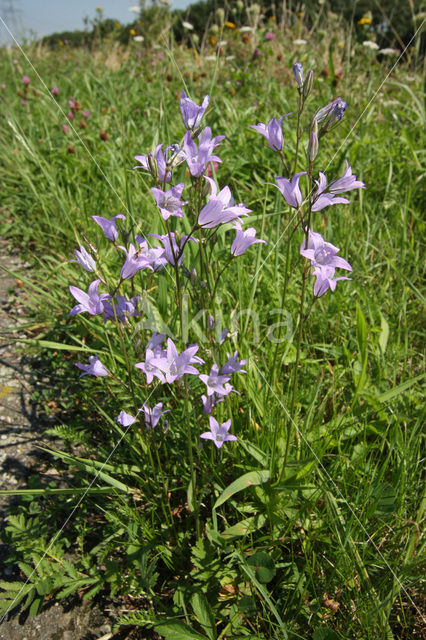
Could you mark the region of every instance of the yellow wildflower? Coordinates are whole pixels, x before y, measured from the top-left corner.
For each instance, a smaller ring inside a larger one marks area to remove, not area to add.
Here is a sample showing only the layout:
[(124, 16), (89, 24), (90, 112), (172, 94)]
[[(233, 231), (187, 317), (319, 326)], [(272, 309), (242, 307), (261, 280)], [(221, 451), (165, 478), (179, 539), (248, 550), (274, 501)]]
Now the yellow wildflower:
[(212, 35), (211, 37), (210, 35), (209, 40), (211, 46), (215, 46), (217, 44), (217, 40)]
[(136, 35), (136, 31), (134, 29), (130, 29), (129, 34), (130, 32), (130, 35), (134, 36)]
[(236, 29), (236, 27), (235, 23), (234, 23), (230, 21), (226, 21), (224, 25), (226, 27), (232, 29)]
[(361, 26), (364, 25), (369, 25), (373, 22), (372, 21), (369, 17), (362, 17), (358, 22), (357, 24)]

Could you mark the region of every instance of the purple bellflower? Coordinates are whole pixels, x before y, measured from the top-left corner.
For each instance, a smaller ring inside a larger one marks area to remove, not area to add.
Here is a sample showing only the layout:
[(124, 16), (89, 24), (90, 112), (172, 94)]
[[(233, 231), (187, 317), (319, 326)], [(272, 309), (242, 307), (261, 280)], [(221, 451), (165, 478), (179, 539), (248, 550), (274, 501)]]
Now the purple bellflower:
[(285, 117), (291, 114), (287, 114), (282, 116), (278, 120), (275, 118), (271, 119), (268, 124), (260, 123), (256, 125), (250, 125), (250, 127), (258, 132), (266, 138), (271, 149), (275, 151), (281, 151), (284, 145), (284, 139), (282, 131), (282, 122)]
[(209, 183), (211, 188), (211, 194), (206, 205), (201, 210), (197, 221), (199, 226), (206, 228), (212, 228), (225, 223), (231, 222), (244, 215), (248, 215), (251, 211), (241, 203), (237, 205), (234, 204), (234, 199), (228, 186), (225, 186), (218, 194), (215, 181), (207, 176), (204, 176)]
[(307, 248), (305, 250), (305, 240), (302, 244), (300, 250), (300, 254), (311, 261), (312, 266), (315, 268), (329, 267), (340, 268), (347, 270), (352, 271), (352, 267), (346, 260), (336, 254), (341, 250), (332, 244), (325, 241), (321, 234), (311, 231), (309, 231)]
[(184, 187), (184, 183), (181, 183), (166, 191), (163, 191), (157, 188), (152, 188), (151, 190), (154, 196), (157, 205), (164, 220), (167, 220), (170, 216), (183, 217), (182, 206), (186, 205), (188, 201), (182, 202), (181, 199), (182, 194)]
[(158, 144), (153, 154), (152, 151), (146, 155), (138, 155), (133, 157), (141, 164), (133, 167), (134, 170), (140, 168), (150, 173), (156, 181), (163, 183), (164, 181), (169, 182), (171, 181), (171, 173), (167, 166), (166, 155), (162, 150), (163, 144)]
[(129, 299), (127, 299), (123, 296), (117, 295), (115, 301), (114, 307), (110, 301), (104, 302), (104, 323), (109, 319), (115, 320), (116, 316), (118, 320), (124, 324), (127, 317), (139, 317), (138, 304), (140, 300), (140, 295)]
[(139, 245), (141, 249), (141, 255), (145, 256), (145, 257), (154, 271), (158, 271), (165, 267), (168, 262), (165, 256), (165, 248), (157, 246), (153, 247), (149, 247), (147, 241), (142, 236), (136, 235), (135, 238)]
[(345, 277), (340, 277), (334, 278), (335, 268), (328, 266), (323, 267), (318, 267), (313, 271), (313, 275), (317, 277), (314, 286), (314, 294), (316, 297), (320, 297), (326, 293), (330, 287), (333, 292), (336, 287), (336, 283), (341, 280), (351, 280), (351, 278)]
[(134, 245), (130, 242), (128, 251), (125, 247), (119, 246), (126, 254), (126, 259), (122, 267), (121, 272), (121, 280), (130, 279), (139, 271), (147, 268), (153, 270), (152, 266), (146, 256), (141, 253), (141, 251), (136, 249)]
[(108, 376), (109, 372), (105, 366), (101, 362), (97, 354), (93, 356), (89, 356), (89, 363), (88, 365), (77, 363), (74, 365), (83, 371), (83, 372), (79, 377), (86, 375), (92, 375), (97, 377), (101, 377)]
[(233, 227), (236, 231), (236, 236), (231, 246), (231, 254), (236, 257), (242, 255), (252, 244), (259, 243), (265, 243), (267, 244), (265, 240), (255, 238), (256, 232), (256, 228), (249, 228), (243, 231), (241, 224), (236, 220)]
[(209, 420), (210, 424), (210, 431), (204, 433), (200, 435), (201, 438), (208, 439), (212, 440), (218, 449), (222, 448), (223, 443), (227, 441), (236, 441), (237, 437), (228, 433), (231, 425), (231, 419), (229, 419), (225, 422), (220, 425), (214, 417), (210, 416)]
[(137, 419), (133, 415), (129, 414), (122, 410), (116, 419), (116, 421), (124, 427), (128, 427), (135, 423)]
[(158, 358), (153, 358), (152, 364), (159, 369), (165, 374), (166, 381), (170, 384), (176, 380), (181, 379), (185, 373), (190, 374), (199, 375), (199, 371), (191, 365), (194, 363), (202, 363), (203, 361), (195, 355), (199, 348), (199, 345), (192, 345), (185, 350), (180, 354), (178, 353), (175, 345), (169, 337), (167, 343), (167, 350), (165, 354)]
[(300, 90), (303, 86), (303, 81), (304, 83), (303, 74), (303, 65), (299, 62), (295, 62), (292, 68), (295, 80), (298, 87)]
[(360, 188), (365, 188), (365, 184), (361, 181), (357, 180), (356, 176), (352, 172), (352, 170), (347, 160), (345, 160), (346, 164), (346, 168), (341, 177), (333, 181), (327, 186), (327, 180), (325, 176), (322, 172), (319, 173), (320, 179), (316, 183), (318, 188), (312, 200), (312, 211), (319, 211), (327, 206), (339, 203), (348, 203), (349, 201), (344, 198), (336, 197), (336, 194), (342, 193)]
[(180, 106), (185, 127), (189, 130), (196, 131), (209, 104), (209, 95), (205, 96), (200, 107), (187, 96), (185, 91), (183, 89), (180, 99)]
[(322, 235), (313, 231), (309, 231), (308, 240), (308, 247), (305, 249), (305, 241), (303, 242), (300, 250), (300, 254), (311, 261), (311, 265), (315, 268), (313, 273), (316, 277), (314, 288), (314, 295), (317, 297), (324, 295), (329, 288), (334, 291), (339, 280), (350, 280), (350, 278), (344, 277), (334, 278), (335, 268), (342, 268), (352, 272), (352, 266), (344, 259), (336, 255), (340, 249), (329, 243), (323, 240)]
[(96, 271), (96, 265), (95, 261), (89, 252), (82, 246), (80, 246), (80, 252), (76, 248), (74, 251), (77, 260), (72, 260), (69, 262), (75, 262), (81, 265), (86, 271), (91, 272)]
[(332, 129), (343, 117), (348, 104), (338, 96), (331, 102), (329, 104), (322, 108), (315, 114), (314, 119), (318, 125), (319, 129), (318, 137), (320, 137)]
[(203, 410), (204, 414), (210, 414), (215, 406), (217, 404), (224, 401), (224, 397), (218, 396), (214, 393), (211, 396), (201, 395), (201, 399), (203, 407)]
[(306, 174), (308, 172), (299, 172), (294, 175), (291, 181), (285, 178), (276, 176), (276, 180), (277, 184), (271, 183), (279, 189), (287, 203), (292, 207), (299, 208), (303, 200), (301, 192), (299, 185), (299, 181), (301, 176)]
[(243, 360), (238, 361), (238, 351), (236, 350), (231, 358), (228, 352), (227, 354), (228, 360), (221, 368), (220, 373), (223, 374), (231, 374), (236, 372), (247, 373), (243, 367), (247, 361)]
[(214, 393), (220, 396), (224, 396), (229, 394), (232, 390), (232, 385), (227, 384), (232, 376), (228, 375), (219, 375), (219, 371), (218, 367), (215, 363), (212, 367), (209, 375), (203, 374), (199, 375), (199, 377), (206, 386), (207, 388), (207, 395), (210, 396)]
[(110, 240), (114, 242), (118, 239), (118, 232), (116, 226), (116, 219), (125, 219), (125, 216), (122, 214), (118, 214), (110, 219), (99, 216), (91, 216), (95, 221), (102, 229), (106, 237)]
[(97, 279), (90, 284), (88, 288), (88, 293), (86, 293), (80, 289), (74, 286), (70, 286), (69, 289), (74, 298), (79, 302), (70, 312), (69, 315), (72, 316), (79, 313), (87, 312), (91, 315), (97, 315), (103, 313), (104, 307), (104, 301), (110, 299), (111, 295), (104, 293), (98, 294), (97, 289), (101, 280)]
[(154, 350), (148, 347), (145, 352), (145, 362), (140, 362), (134, 365), (136, 368), (140, 369), (145, 373), (147, 380), (147, 384), (151, 384), (151, 383), (155, 375), (164, 385), (165, 381), (165, 378), (162, 371), (158, 368), (157, 363), (158, 359), (162, 357), (163, 352), (160, 346), (159, 350)]
[[(164, 246), (164, 257), (170, 265), (174, 265), (176, 257), (177, 259), (177, 264), (180, 265), (183, 260), (183, 252), (182, 250), (186, 243), (188, 236), (186, 235), (182, 236), (179, 247), (174, 232), (170, 232), (170, 236), (167, 234), (162, 235), (156, 234), (148, 234), (151, 236), (156, 238), (160, 240)], [(188, 239), (194, 242), (198, 242), (198, 240), (192, 237)], [(171, 237), (172, 243), (170, 243), (170, 237)]]
[(144, 403), (139, 411), (144, 412), (145, 423), (147, 427), (152, 429), (156, 427), (162, 415), (169, 412), (171, 410), (162, 410), (163, 404), (164, 403), (160, 402), (151, 409), (148, 404)]
[(213, 138), (211, 136), (211, 131), (210, 127), (206, 127), (201, 135), (198, 136), (199, 144), (198, 148), (192, 139), (190, 131), (187, 131), (184, 137), (184, 144), (183, 148), (187, 164), (190, 172), (193, 177), (200, 177), (206, 169), (207, 163), (215, 161), (218, 162), (222, 162), (218, 156), (212, 154), (215, 148), (226, 136), (217, 136)]

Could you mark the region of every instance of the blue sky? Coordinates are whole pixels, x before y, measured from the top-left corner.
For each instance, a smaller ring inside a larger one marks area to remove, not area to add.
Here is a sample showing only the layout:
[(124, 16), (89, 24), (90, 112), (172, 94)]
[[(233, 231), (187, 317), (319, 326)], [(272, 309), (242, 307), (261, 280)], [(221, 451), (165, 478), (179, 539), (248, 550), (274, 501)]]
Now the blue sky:
[[(103, 7), (105, 17), (115, 18), (123, 23), (130, 22), (133, 18), (134, 14), (129, 11), (129, 7), (138, 5), (138, 0), (0, 0), (0, 15), (19, 42), (23, 35), (29, 36), (32, 31), (38, 36), (48, 35), (49, 33), (83, 28), (83, 18), (87, 15), (90, 19), (95, 16), (97, 6)], [(171, 8), (186, 8), (193, 0), (170, 0)], [(0, 19), (0, 43), (8, 42), (9, 38), (6, 29)], [(12, 19), (13, 14), (8, 10), (9, 6), (14, 9), (15, 20)]]

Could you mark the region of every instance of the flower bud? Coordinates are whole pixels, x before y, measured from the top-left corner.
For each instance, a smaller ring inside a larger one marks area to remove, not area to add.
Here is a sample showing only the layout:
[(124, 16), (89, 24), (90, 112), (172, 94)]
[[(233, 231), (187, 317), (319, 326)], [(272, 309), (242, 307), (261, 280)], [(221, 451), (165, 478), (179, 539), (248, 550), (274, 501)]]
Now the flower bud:
[(303, 86), (303, 65), (299, 62), (297, 62), (293, 64), (293, 72), (296, 82), (297, 85), (299, 89)]
[(194, 286), (195, 286), (197, 278), (197, 272), (195, 268), (193, 266), (190, 271), (190, 281), (193, 287)]
[(158, 166), (157, 162), (154, 157), (152, 152), (150, 152), (149, 151), (147, 161), (148, 159), (148, 165), (150, 169), (150, 172), (156, 183), (158, 180), (159, 174), (158, 170)]
[(307, 100), (306, 99), (310, 93), (313, 85), (314, 75), (314, 71), (310, 70), (307, 75), (304, 81), (302, 91), (304, 100)]
[(216, 11), (216, 16), (218, 21), (220, 25), (223, 25), (224, 22), (225, 12), (223, 8), (218, 8)]
[(329, 131), (342, 119), (347, 106), (346, 102), (339, 97), (318, 111), (314, 117), (312, 127), (315, 121), (319, 126), (318, 138), (320, 139), (323, 135)]
[(313, 163), (318, 153), (318, 123), (314, 120), (309, 140), (307, 153), (309, 162), (311, 164)]

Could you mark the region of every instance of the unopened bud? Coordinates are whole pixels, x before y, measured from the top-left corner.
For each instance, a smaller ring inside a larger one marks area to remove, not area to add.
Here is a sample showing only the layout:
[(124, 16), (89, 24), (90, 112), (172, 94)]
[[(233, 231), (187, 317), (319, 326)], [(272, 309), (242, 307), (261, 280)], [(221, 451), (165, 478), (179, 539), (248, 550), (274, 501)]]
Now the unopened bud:
[(244, 7), (244, 2), (241, 0), (237, 0), (236, 5), (236, 7), (239, 12), (243, 11)]
[(347, 106), (346, 102), (339, 97), (318, 111), (313, 120), (312, 127), (315, 121), (319, 126), (318, 138), (320, 139), (323, 135), (329, 131), (342, 119)]
[(195, 285), (197, 278), (197, 272), (195, 268), (193, 266), (190, 271), (190, 281), (193, 287)]
[(217, 240), (217, 235), (216, 231), (211, 235), (210, 240), (210, 244), (212, 248), (213, 248)]
[(310, 70), (307, 75), (304, 81), (303, 85), (302, 94), (303, 92), (303, 97), (306, 101), (306, 99), (310, 93), (313, 85), (314, 75), (314, 71)]
[(158, 180), (159, 174), (158, 169), (158, 165), (151, 151), (148, 154), (148, 163), (150, 170), (150, 172), (156, 183)]
[(297, 62), (293, 64), (293, 72), (296, 82), (297, 85), (299, 89), (303, 86), (303, 65), (299, 62)]
[(308, 159), (310, 163), (313, 163), (318, 153), (318, 123), (314, 120), (309, 140), (308, 147)]
[(223, 8), (218, 8), (216, 11), (216, 16), (218, 21), (220, 25), (223, 25), (224, 22), (225, 12)]

